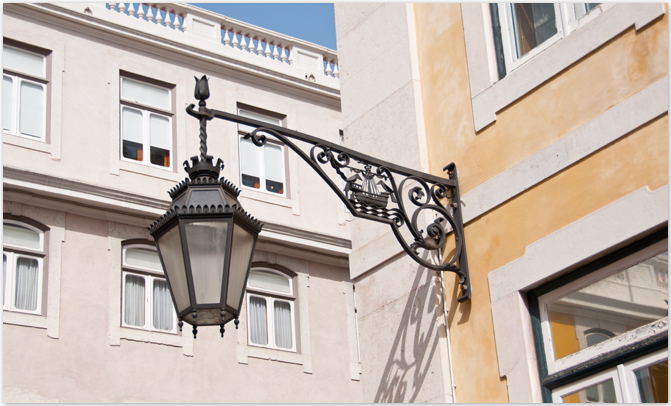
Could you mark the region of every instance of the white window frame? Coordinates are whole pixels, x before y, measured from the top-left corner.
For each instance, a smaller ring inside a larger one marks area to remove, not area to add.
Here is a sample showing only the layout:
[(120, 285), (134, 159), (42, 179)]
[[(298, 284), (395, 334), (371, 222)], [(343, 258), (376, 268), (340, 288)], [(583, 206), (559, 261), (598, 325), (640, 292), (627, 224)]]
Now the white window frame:
[[(12, 79), (12, 125), (10, 129), (5, 129), (3, 124), (3, 132), (9, 134), (25, 138), (42, 142), (46, 142), (47, 124), (47, 95), (48, 91), (47, 64), (47, 56), (45, 55), (33, 52), (17, 47), (4, 44), (3, 47), (11, 48), (21, 52), (38, 56), (42, 58), (43, 68), (43, 76), (36, 76), (23, 72), (3, 68), (3, 86), (5, 77)], [(38, 136), (23, 133), (19, 130), (20, 108), (20, 89), (23, 82), (33, 84), (41, 87), (43, 96), (42, 104), (43, 108), (42, 125), (42, 134)]]
[[(167, 330), (157, 329), (153, 327), (153, 280), (166, 280), (164, 273), (153, 268), (143, 267), (135, 265), (131, 265), (126, 262), (126, 253), (128, 249), (142, 249), (155, 251), (154, 247), (146, 245), (135, 244), (122, 247), (122, 272), (121, 287), (122, 291), (121, 300), (121, 326), (123, 327), (162, 333), (173, 334), (177, 334), (177, 315), (173, 304), (173, 321), (171, 330)], [(145, 308), (144, 326), (140, 326), (130, 325), (125, 322), (125, 284), (127, 275), (131, 275), (144, 278), (145, 282)]]
[[(39, 249), (32, 248), (18, 245), (3, 243), (3, 255), (7, 257), (6, 281), (3, 287), (3, 310), (21, 313), (40, 315), (42, 314), (43, 281), (44, 275), (44, 259), (45, 255), (44, 248), (44, 232), (37, 228), (28, 224), (12, 220), (4, 220), (3, 223), (10, 224), (26, 228), (37, 233), (39, 237)], [(35, 311), (24, 310), (16, 308), (14, 302), (15, 283), (16, 263), (19, 258), (25, 258), (37, 260), (38, 264), (38, 273), (37, 302)], [(31, 251), (35, 255), (30, 255)]]
[(628, 396), (627, 402), (634, 403), (641, 403), (640, 393), (635, 374), (636, 371), (664, 360), (668, 360), (668, 348), (651, 354), (633, 361), (623, 364), (623, 367), (618, 366), (618, 370), (624, 382), (623, 388), (625, 388), (625, 392)]
[[(249, 272), (257, 271), (261, 271), (273, 273), (288, 280), (290, 289), (289, 293), (255, 287), (247, 285), (246, 301), (247, 309), (248, 346), (258, 347), (290, 352), (297, 352), (296, 333), (296, 321), (294, 303), (296, 299), (293, 290), (293, 278), (283, 273), (267, 268), (254, 268)], [(275, 345), (274, 314), (274, 304), (276, 301), (290, 303), (291, 320), (292, 348), (282, 348)], [(266, 316), (268, 341), (267, 345), (256, 344), (251, 341), (251, 334), (249, 331), (251, 324), (250, 299), (252, 297), (263, 298), (266, 302)]]
[(551, 328), (547, 309), (547, 305), (562, 297), (570, 294), (638, 263), (668, 250), (668, 240), (665, 239), (611, 264), (597, 271), (591, 273), (566, 285), (545, 294), (538, 298), (545, 355), (548, 368), (548, 374), (552, 374), (587, 361), (596, 357), (603, 352), (605, 347), (617, 347), (618, 339), (622, 335), (617, 335), (597, 345), (585, 348), (558, 361), (555, 357)]
[(609, 370), (596, 374), (556, 389), (552, 393), (552, 399), (554, 403), (563, 403), (562, 397), (566, 396), (612, 379), (615, 390), (616, 399), (617, 403), (623, 403), (624, 401), (620, 379), (616, 368), (614, 368)]
[[(173, 120), (174, 113), (173, 112), (174, 104), (172, 99), (173, 95), (171, 88), (160, 86), (140, 80), (121, 76), (119, 82), (119, 97), (120, 101), (119, 112), (119, 158), (123, 161), (143, 165), (168, 171), (172, 171), (175, 159)], [(143, 138), (143, 157), (142, 161), (127, 158), (123, 156), (123, 112), (124, 108), (139, 111), (142, 115), (143, 126), (142, 130)], [(170, 129), (170, 145), (169, 149), (170, 155), (170, 162), (168, 166), (157, 165), (150, 163), (151, 149), (149, 129), (150, 116), (153, 115), (163, 117), (168, 119), (168, 125)], [(170, 110), (166, 110), (158, 107), (144, 104), (136, 100), (127, 99), (123, 97), (123, 81), (129, 81), (134, 82), (168, 91), (168, 96), (170, 103)]]
[(504, 51), (504, 55), (506, 70), (509, 73), (556, 42), (564, 36), (564, 17), (559, 3), (553, 3), (555, 11), (557, 33), (531, 50), (526, 54), (519, 58), (517, 56), (512, 7), (514, 3), (498, 3), (499, 13), (499, 22), (501, 26), (502, 43)]
[[(257, 151), (256, 157), (259, 161), (259, 172), (260, 186), (258, 189), (244, 185), (242, 182), (242, 164), (243, 158), (241, 154), (242, 148), (241, 144), (245, 134), (254, 130), (255, 128), (241, 124), (238, 124), (239, 137), (238, 142), (240, 162), (240, 184), (241, 188), (276, 196), (287, 197), (287, 177), (286, 175), (287, 167), (285, 146), (282, 143), (266, 138), (266, 145), (259, 147), (254, 146)], [(267, 190), (266, 186), (265, 167), (265, 149), (268, 144), (279, 147), (282, 159), (282, 175), (283, 193), (275, 193)], [(238, 114), (243, 115), (247, 112), (266, 117), (276, 125), (282, 125), (283, 120), (278, 118), (272, 117), (265, 114), (259, 113), (243, 108), (238, 108)]]

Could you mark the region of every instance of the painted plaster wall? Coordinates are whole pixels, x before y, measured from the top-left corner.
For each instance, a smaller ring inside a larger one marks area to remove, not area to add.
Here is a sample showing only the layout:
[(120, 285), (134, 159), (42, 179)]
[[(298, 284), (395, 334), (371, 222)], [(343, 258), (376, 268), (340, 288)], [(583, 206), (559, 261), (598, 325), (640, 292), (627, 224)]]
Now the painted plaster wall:
[[(431, 172), (437, 174), (442, 168), (446, 156), (457, 164), (462, 195), (621, 102), (668, 75), (667, 16), (638, 31), (631, 28), (497, 114), (496, 122), (478, 133), (474, 132), (461, 10), (459, 4), (415, 4), (415, 10), (424, 114)], [(450, 328), (457, 400), (461, 402), (506, 402), (513, 394), (508, 392), (505, 376), (500, 376), (493, 330), (487, 274), (523, 255), (527, 245), (645, 186), (654, 191), (668, 183), (668, 120), (666, 114), (644, 124), (630, 133), (467, 223), (465, 229), (473, 296), (471, 302), (456, 304), (457, 286), (452, 278), (447, 277), (448, 323)]]
[[(246, 364), (240, 363), (237, 357), (238, 348), (247, 342), (239, 343), (239, 334), (230, 323), (222, 340), (217, 327), (200, 329), (191, 356), (184, 355), (182, 347), (122, 339), (117, 346), (109, 342), (110, 326), (120, 322), (121, 316), (118, 312), (110, 324), (110, 291), (121, 288), (121, 280), (111, 281), (109, 275), (112, 261), (108, 241), (109, 221), (67, 214), (65, 218), (61, 283), (60, 336), (57, 340), (47, 337), (45, 329), (3, 324), (3, 382), (5, 402), (49, 400), (68, 403), (121, 402), (237, 403), (362, 402), (361, 384), (350, 377), (350, 338), (347, 333), (347, 306), (351, 306), (342, 290), (347, 276), (344, 269), (303, 260), (275, 256), (273, 260), (307, 276), (310, 281), (306, 292), (309, 304), (309, 314), (300, 314), (299, 322), (303, 329), (310, 328), (311, 348), (301, 352), (311, 352), (312, 372), (306, 373), (303, 365), (249, 357)], [(268, 254), (257, 253), (258, 260), (268, 261)], [(184, 334), (190, 334), (190, 326), (185, 324)], [(147, 234), (146, 230), (137, 227), (135, 232)]]
[(497, 114), (496, 123), (475, 134), (474, 130), (460, 8), (457, 4), (417, 4), (415, 8), (417, 17), (418, 43), (426, 128), (431, 173), (439, 173), (445, 164), (446, 156), (457, 164), (462, 195), (478, 185), (543, 148), (664, 77), (668, 74), (668, 16), (637, 31), (632, 27), (606, 44)]
[[(354, 281), (356, 289), (364, 402), (448, 402), (452, 401), (443, 309), (439, 287), (440, 283), (432, 271), (422, 268), (404, 254), (396, 255), (400, 248), (389, 227), (355, 219), (351, 225), (353, 250), (350, 259), (350, 276)], [(414, 18), (411, 5), (396, 3), (378, 3), (374, 4), (336, 3), (335, 10), (340, 68), (345, 146), (400, 165), (425, 171), (427, 166), (418, 71), (416, 61)]]
[[(61, 97), (51, 97), (52, 112), (60, 111), (59, 128), (61, 139), (51, 141), (59, 144), (59, 157), (44, 151), (44, 143), (4, 134), (3, 166), (99, 187), (113, 191), (155, 199), (169, 203), (167, 191), (186, 176), (181, 163), (198, 153), (197, 121), (184, 111), (188, 103), (193, 103), (194, 76), (205, 74), (210, 78), (211, 97), (207, 106), (229, 112), (237, 112), (237, 104), (242, 103), (287, 115), (285, 126), (338, 143), (338, 131), (341, 127), (339, 101), (240, 73), (213, 63), (185, 58), (145, 45), (140, 37), (134, 42), (99, 33), (95, 36), (46, 23), (12, 12), (7, 7), (3, 16), (3, 34), (9, 38), (52, 50), (52, 60), (63, 60), (63, 66), (52, 66), (61, 70), (62, 88), (56, 89), (52, 82), (52, 93), (59, 90)], [(175, 132), (171, 171), (148, 167), (131, 162), (121, 162), (119, 158), (119, 74), (121, 70), (163, 81), (174, 85), (174, 125)], [(293, 152), (286, 153), (288, 199), (245, 189), (240, 200), (246, 209), (260, 220), (342, 238), (349, 239), (348, 223), (338, 224), (337, 215), (344, 210), (326, 184)], [(208, 153), (223, 159), (226, 165), (222, 175), (240, 185), (237, 124), (216, 120), (209, 123)], [(334, 221), (323, 221), (326, 214)]]

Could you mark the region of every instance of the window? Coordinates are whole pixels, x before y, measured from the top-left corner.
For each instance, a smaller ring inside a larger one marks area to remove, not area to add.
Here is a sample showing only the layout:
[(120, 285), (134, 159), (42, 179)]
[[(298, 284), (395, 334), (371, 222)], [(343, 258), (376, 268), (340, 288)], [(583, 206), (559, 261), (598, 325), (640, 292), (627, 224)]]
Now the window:
[(47, 57), (43, 54), (29, 51), (5, 44), (3, 48), (3, 131), (11, 134), (42, 141), (46, 141), (47, 89)]
[(121, 76), (120, 85), (121, 143), (121, 158), (156, 167), (170, 168), (173, 142), (172, 120), (173, 114), (172, 91), (169, 85), (161, 86)]
[(122, 279), (122, 326), (162, 332), (176, 333), (176, 315), (167, 282), (163, 275), (163, 269), (157, 252), (152, 246), (130, 245), (125, 247), (122, 252), (122, 262), (123, 266)]
[(247, 289), (248, 341), (250, 345), (292, 351), (296, 352), (294, 304), (295, 300), (293, 282), (292, 278), (275, 270), (265, 269), (252, 269), (248, 278)]
[[(499, 72), (510, 72), (529, 59), (571, 32), (579, 26), (579, 20), (598, 7), (601, 3), (499, 3), (497, 13), (492, 13), (492, 18), (496, 19), (498, 14), (498, 21), (493, 21), (495, 27), (500, 24), (502, 48), (497, 51), (504, 53), (503, 57), (496, 58), (505, 64), (505, 71), (499, 66)], [(496, 43), (500, 38), (495, 38)]]
[(3, 310), (41, 315), (42, 309), (45, 252), (44, 231), (32, 226), (17, 221), (3, 220)]
[(553, 289), (537, 297), (540, 326), (535, 326), (542, 338), (542, 351), (548, 377), (540, 377), (554, 402), (595, 402), (668, 402), (668, 340), (668, 240), (663, 240), (635, 251), (630, 248), (627, 256), (615, 253), (620, 259), (604, 261), (601, 267)]
[[(270, 140), (262, 147), (257, 147), (250, 139), (244, 139), (243, 135), (254, 130), (254, 127), (239, 124), (239, 132), (241, 133), (240, 142), (240, 158), (241, 184), (245, 187), (261, 190), (266, 192), (285, 196), (285, 175), (284, 146), (274, 141)], [(254, 112), (247, 110), (239, 109), (239, 115), (274, 125), (281, 126), (283, 121), (281, 118)]]

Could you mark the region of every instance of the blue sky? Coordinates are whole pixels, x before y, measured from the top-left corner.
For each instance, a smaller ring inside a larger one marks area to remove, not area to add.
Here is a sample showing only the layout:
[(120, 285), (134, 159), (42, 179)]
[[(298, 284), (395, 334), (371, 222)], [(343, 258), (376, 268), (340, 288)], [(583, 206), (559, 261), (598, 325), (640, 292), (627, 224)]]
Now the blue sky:
[(193, 5), (277, 32), (321, 45), (336, 50), (336, 42), (334, 8), (333, 3), (192, 3)]

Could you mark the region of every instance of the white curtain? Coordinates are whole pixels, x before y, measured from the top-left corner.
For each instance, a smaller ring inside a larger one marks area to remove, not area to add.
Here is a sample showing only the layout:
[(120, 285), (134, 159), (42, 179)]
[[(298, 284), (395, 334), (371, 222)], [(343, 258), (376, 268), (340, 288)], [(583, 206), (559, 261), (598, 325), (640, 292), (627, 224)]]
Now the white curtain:
[(126, 324), (136, 326), (142, 327), (145, 325), (144, 318), (144, 297), (145, 281), (143, 277), (129, 274), (127, 274), (125, 280), (124, 320)]
[(251, 296), (249, 301), (250, 323), (249, 331), (250, 333), (250, 341), (255, 344), (264, 345), (268, 345), (267, 334), (266, 307), (266, 300), (262, 298)]
[(277, 347), (289, 349), (292, 348), (292, 337), (291, 314), (291, 308), (289, 302), (279, 301), (275, 301), (274, 306), (275, 343)]
[(17, 309), (32, 311), (37, 311), (39, 271), (38, 261), (36, 259), (19, 257), (17, 261), (16, 276), (15, 305)]
[(165, 330), (169, 331), (173, 329), (173, 306), (168, 287), (167, 281), (159, 279), (155, 279), (153, 283), (153, 327), (156, 329)]

